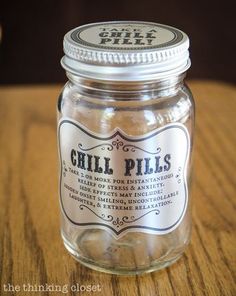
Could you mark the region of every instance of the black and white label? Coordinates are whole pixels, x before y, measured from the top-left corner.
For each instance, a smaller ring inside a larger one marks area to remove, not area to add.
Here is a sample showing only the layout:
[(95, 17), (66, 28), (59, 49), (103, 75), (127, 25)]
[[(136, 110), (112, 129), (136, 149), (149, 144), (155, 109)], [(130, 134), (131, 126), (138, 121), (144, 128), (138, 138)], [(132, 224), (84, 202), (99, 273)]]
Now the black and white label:
[(129, 50), (139, 50), (157, 48), (161, 48), (174, 45), (182, 40), (183, 36), (182, 32), (172, 27), (160, 24), (140, 22), (129, 22), (124, 21), (120, 22), (110, 22), (85, 25), (73, 30), (71, 37), (75, 43), (89, 47), (111, 50), (120, 50), (124, 51)]
[(111, 133), (103, 135), (92, 132), (74, 120), (62, 118), (59, 123), (58, 132), (61, 167), (60, 186), (60, 200), (62, 210), (70, 222), (82, 228), (99, 228), (108, 231), (116, 237), (119, 237), (130, 231), (163, 234), (173, 231), (180, 223), (185, 213), (188, 200), (188, 192), (186, 176), (189, 156), (189, 134), (184, 125), (176, 123), (167, 125), (141, 136), (129, 136), (118, 128)]

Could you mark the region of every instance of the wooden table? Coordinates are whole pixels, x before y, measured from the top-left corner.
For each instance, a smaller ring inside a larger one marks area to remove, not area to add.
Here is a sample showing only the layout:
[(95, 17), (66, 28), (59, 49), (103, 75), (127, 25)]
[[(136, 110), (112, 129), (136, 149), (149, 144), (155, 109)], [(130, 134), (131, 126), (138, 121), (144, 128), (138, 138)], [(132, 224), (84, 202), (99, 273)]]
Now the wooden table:
[[(63, 245), (59, 232), (59, 213), (57, 173), (58, 169), (56, 138), (56, 101), (61, 86), (40, 86), (0, 87), (0, 93), (0, 165), (0, 216), (1, 220), (0, 227), (1, 246), (0, 253), (1, 295), (64, 295), (59, 292), (36, 293), (23, 291), (25, 283), (25, 290), (30, 289), (30, 285), (50, 285), (53, 290), (58, 285), (69, 290), (68, 295), (142, 296), (163, 295), (236, 295), (235, 275), (236, 239), (236, 127), (236, 90), (232, 85), (216, 82), (193, 81), (188, 82), (195, 96), (197, 109), (195, 154), (195, 171), (193, 191), (194, 207), (193, 212), (193, 230), (191, 243), (183, 257), (171, 267), (158, 272), (136, 277), (119, 277), (96, 272), (83, 267), (68, 254)], [(77, 283), (81, 285), (94, 285), (96, 292), (71, 292), (71, 287)], [(9, 291), (16, 290), (15, 294)]]

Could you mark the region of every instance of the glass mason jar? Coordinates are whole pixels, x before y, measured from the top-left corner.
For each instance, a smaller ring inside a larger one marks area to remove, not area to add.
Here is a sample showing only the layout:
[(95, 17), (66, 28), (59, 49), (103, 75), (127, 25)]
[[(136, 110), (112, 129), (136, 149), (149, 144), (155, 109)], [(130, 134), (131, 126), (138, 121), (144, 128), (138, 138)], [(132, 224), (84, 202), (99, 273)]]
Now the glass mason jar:
[(192, 149), (194, 122), (194, 102), (190, 91), (184, 82), (185, 74), (190, 65), (189, 54), (189, 40), (186, 34), (175, 28), (159, 24), (143, 22), (105, 22), (86, 25), (76, 28), (65, 35), (64, 42), (65, 55), (61, 61), (69, 79), (61, 93), (58, 103), (58, 142), (61, 167), (60, 179), (61, 231), (65, 246), (72, 256), (84, 265), (97, 270), (117, 274), (136, 274), (158, 270), (171, 264), (179, 258), (189, 243), (191, 230), (190, 194)]

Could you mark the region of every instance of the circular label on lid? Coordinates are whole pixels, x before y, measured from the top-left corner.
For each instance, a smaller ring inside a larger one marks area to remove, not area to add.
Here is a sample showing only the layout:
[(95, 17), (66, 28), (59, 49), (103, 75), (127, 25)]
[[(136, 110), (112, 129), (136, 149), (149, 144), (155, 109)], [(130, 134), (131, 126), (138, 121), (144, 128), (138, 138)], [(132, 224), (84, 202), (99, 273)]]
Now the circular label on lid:
[(161, 48), (171, 46), (180, 42), (183, 38), (182, 32), (172, 27), (164, 25), (152, 23), (132, 22), (108, 22), (104, 23), (100, 23), (87, 25), (78, 28), (71, 33), (72, 40), (78, 44), (88, 47), (91, 47), (109, 50), (136, 50)]

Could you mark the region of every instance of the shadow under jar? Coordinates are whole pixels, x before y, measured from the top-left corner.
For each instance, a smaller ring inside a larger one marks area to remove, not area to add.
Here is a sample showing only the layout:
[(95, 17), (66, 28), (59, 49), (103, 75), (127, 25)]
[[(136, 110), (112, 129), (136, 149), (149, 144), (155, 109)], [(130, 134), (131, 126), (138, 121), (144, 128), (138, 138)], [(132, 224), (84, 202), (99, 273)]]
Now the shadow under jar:
[(185, 74), (190, 65), (188, 48), (189, 40), (185, 33), (172, 27), (155, 23), (122, 21), (90, 24), (76, 28), (65, 35), (64, 42), (65, 55), (62, 60), (62, 65), (65, 69), (69, 80), (62, 91), (58, 103), (58, 135), (59, 155), (61, 167), (60, 176), (61, 233), (65, 246), (72, 256), (84, 265), (97, 270), (117, 274), (137, 274), (154, 271), (170, 265), (180, 257), (190, 240), (191, 226), (190, 194), (191, 172), (191, 158), (194, 123), (194, 102), (190, 91), (184, 83)]

